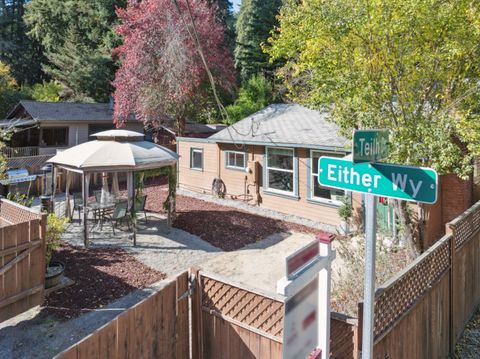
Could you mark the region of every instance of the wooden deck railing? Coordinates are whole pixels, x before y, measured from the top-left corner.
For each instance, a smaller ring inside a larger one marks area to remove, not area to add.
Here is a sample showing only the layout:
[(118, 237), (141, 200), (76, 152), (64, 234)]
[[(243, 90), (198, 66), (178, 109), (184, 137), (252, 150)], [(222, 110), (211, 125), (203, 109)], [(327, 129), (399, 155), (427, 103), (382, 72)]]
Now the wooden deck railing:
[(39, 154), (39, 147), (37, 146), (31, 146), (29, 147), (7, 147), (2, 150), (3, 155), (7, 158), (20, 157), (27, 157), (38, 156)]

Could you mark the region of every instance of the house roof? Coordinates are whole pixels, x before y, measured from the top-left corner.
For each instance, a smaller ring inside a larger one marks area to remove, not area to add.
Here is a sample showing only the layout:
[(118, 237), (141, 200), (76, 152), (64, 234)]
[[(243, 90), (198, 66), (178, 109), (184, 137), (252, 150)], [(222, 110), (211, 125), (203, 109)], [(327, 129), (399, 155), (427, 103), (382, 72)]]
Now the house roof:
[(190, 133), (206, 133), (204, 134), (213, 133), (211, 134), (216, 133), (226, 128), (227, 126), (223, 124), (205, 124), (201, 123), (187, 122), (185, 126), (185, 132)]
[(6, 119), (18, 118), (19, 111), (23, 108), (28, 115), (34, 120), (39, 122), (50, 121), (54, 122), (59, 121), (66, 121), (81, 122), (85, 121), (89, 122), (96, 121), (112, 121), (112, 112), (108, 103), (85, 103), (63, 102), (49, 102), (29, 101), (25, 100), (19, 102), (9, 114)]
[(341, 149), (345, 149), (349, 142), (346, 138), (338, 134), (338, 127), (333, 123), (328, 120), (329, 113), (309, 109), (303, 106), (296, 104), (273, 104), (207, 138), (215, 142), (226, 143), (270, 145), (288, 145), (293, 147), (320, 148), (336, 150)]

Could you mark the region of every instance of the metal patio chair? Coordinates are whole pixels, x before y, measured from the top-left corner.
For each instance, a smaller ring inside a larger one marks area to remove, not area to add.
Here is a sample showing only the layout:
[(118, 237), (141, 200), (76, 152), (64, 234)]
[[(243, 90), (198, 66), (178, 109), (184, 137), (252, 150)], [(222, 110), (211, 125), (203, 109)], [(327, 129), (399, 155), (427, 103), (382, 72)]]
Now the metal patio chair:
[(128, 212), (128, 201), (121, 201), (116, 203), (114, 207), (112, 212), (104, 215), (103, 219), (110, 221), (112, 228), (113, 233), (115, 236), (115, 227), (120, 223), (126, 222), (129, 230), (131, 230), (130, 222), (131, 220), (130, 216)]
[(145, 224), (149, 223), (148, 222), (146, 213), (145, 208), (146, 201), (147, 195), (142, 195), (142, 196), (136, 199), (135, 202), (135, 213), (143, 212), (145, 220)]

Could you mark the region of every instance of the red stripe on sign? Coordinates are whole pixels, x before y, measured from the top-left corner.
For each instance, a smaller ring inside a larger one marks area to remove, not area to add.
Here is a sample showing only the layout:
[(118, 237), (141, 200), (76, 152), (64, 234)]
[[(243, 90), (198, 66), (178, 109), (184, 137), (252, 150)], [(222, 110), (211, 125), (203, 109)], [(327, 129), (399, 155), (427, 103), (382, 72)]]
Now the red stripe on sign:
[(297, 254), (287, 259), (287, 276), (289, 276), (309, 262), (317, 256), (319, 255), (319, 246), (317, 241), (311, 245), (307, 247)]
[(315, 323), (316, 315), (316, 311), (314, 310), (304, 319), (302, 325), (303, 323), (303, 329), (306, 330), (314, 321)]
[(321, 349), (318, 348), (312, 352), (309, 356), (308, 359), (320, 359), (321, 357), (321, 353), (322, 353)]

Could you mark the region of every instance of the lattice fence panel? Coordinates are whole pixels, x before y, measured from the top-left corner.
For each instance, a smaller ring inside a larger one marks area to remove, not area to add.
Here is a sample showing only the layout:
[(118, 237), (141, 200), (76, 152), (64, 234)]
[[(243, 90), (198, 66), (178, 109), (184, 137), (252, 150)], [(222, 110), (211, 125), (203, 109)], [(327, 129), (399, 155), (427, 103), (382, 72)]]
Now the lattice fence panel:
[(430, 288), (441, 278), (443, 274), (450, 266), (450, 237), (444, 237), (439, 244), (433, 251), (425, 253), (419, 262), (415, 262), (401, 277), (394, 281), (392, 285), (383, 290), (376, 298), (375, 307), (374, 332), (375, 338), (379, 338), (393, 327), (396, 321), (412, 307), (425, 293)]
[(41, 214), (37, 214), (27, 209), (23, 208), (16, 204), (5, 200), (0, 200), (0, 218), (12, 224), (16, 224), (25, 222), (37, 219), (41, 219)]
[(450, 224), (453, 231), (455, 240), (455, 248), (457, 249), (470, 240), (471, 240), (480, 229), (480, 203), (472, 207), (464, 216)]
[(237, 287), (202, 275), (201, 277), (202, 297), (202, 305), (205, 310), (212, 311), (224, 317), (227, 317), (274, 336), (278, 337), (282, 337), (283, 319), (283, 303), (274, 299), (255, 293)]

